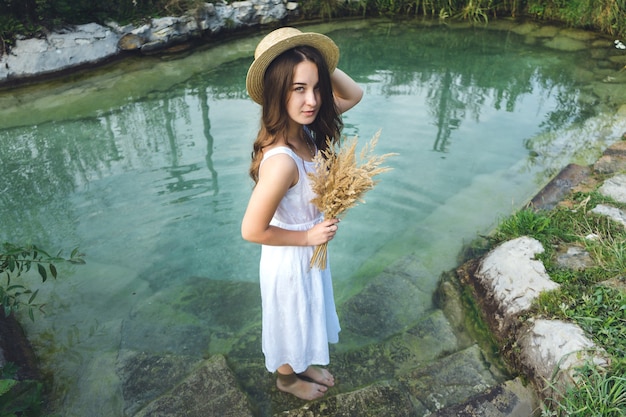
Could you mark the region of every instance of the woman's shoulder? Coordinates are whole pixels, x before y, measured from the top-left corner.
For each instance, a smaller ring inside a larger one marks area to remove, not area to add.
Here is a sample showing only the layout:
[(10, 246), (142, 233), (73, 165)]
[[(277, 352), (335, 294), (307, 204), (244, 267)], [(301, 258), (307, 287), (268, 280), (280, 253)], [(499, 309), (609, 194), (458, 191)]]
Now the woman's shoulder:
[(287, 146), (281, 145), (270, 147), (264, 150), (262, 162), (269, 158), (275, 155), (280, 154), (284, 154), (289, 155), (292, 159), (296, 159), (297, 157), (296, 153), (292, 149)]
[(259, 169), (263, 168), (267, 165), (272, 165), (276, 169), (280, 170), (297, 171), (297, 164), (298, 156), (290, 147), (278, 145), (264, 150), (263, 158), (262, 158)]
[(277, 146), (269, 149), (265, 150), (262, 160), (259, 167), (259, 178), (274, 184), (276, 184), (286, 178), (292, 186), (297, 182), (298, 174), (297, 156), (289, 147), (281, 146)]

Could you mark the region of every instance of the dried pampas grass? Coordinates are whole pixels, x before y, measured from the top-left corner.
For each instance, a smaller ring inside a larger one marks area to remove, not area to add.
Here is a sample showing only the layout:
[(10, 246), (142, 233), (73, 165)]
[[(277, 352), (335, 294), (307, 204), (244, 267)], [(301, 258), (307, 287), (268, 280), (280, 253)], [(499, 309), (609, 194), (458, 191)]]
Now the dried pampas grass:
[[(379, 130), (371, 140), (360, 152), (358, 161), (356, 155), (357, 137), (348, 140), (341, 146), (335, 146), (329, 140), (327, 150), (318, 152), (314, 159), (316, 163), (315, 171), (308, 174), (311, 181), (311, 186), (317, 197), (310, 201), (324, 214), (324, 219), (336, 218), (359, 202), (364, 203), (363, 195), (378, 183), (372, 178), (379, 174), (390, 170), (391, 168), (380, 166), (386, 158), (395, 154), (374, 155), (373, 152), (380, 136)], [(311, 268), (315, 266), (325, 270), (327, 262), (327, 250), (328, 242), (316, 247), (310, 263)]]

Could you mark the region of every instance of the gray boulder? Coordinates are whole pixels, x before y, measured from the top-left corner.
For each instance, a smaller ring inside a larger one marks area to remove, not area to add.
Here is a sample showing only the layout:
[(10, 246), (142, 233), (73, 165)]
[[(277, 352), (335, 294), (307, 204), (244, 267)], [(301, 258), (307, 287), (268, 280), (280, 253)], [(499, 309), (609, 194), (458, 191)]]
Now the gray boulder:
[(621, 203), (626, 203), (626, 174), (618, 174), (606, 180), (603, 184), (598, 191), (602, 194), (606, 196), (610, 197), (617, 201)]
[(529, 376), (533, 377), (535, 383), (542, 392), (551, 387), (561, 387), (571, 385), (575, 382), (575, 375), (576, 369), (581, 367), (588, 363), (592, 363), (600, 367), (607, 367), (608, 363), (604, 351), (600, 349), (586, 336), (581, 328), (575, 324), (557, 320), (551, 320), (537, 319), (521, 335), (518, 340), (518, 345), (520, 349), (520, 357), (525, 366), (529, 371)]
[(94, 23), (77, 26), (71, 30), (50, 33), (46, 38), (40, 39), (36, 38), (17, 40), (15, 46), (8, 55), (0, 56), (0, 82), (26, 78), (43, 76), (86, 64), (97, 64), (107, 60), (118, 53), (118, 43), (120, 35), (110, 29)]

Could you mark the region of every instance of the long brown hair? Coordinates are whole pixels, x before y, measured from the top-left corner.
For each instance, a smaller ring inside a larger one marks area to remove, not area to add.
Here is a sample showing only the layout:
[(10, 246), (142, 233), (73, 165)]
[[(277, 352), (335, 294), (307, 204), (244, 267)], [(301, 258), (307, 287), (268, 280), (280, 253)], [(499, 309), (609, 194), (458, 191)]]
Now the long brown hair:
[(333, 97), (330, 73), (325, 61), (317, 49), (307, 46), (297, 46), (281, 54), (268, 66), (264, 78), (264, 91), (262, 107), (261, 126), (253, 145), (252, 158), (249, 174), (256, 184), (258, 180), (258, 173), (264, 150), (268, 146), (274, 144), (280, 136), (286, 134), (289, 123), (289, 116), (285, 106), (292, 89), (294, 71), (297, 64), (306, 61), (314, 62), (318, 70), (318, 83), (321, 99), (320, 109), (314, 122), (308, 126), (313, 134), (313, 138), (318, 149), (323, 150), (327, 147), (326, 138), (330, 138), (333, 143), (339, 142), (343, 123)]

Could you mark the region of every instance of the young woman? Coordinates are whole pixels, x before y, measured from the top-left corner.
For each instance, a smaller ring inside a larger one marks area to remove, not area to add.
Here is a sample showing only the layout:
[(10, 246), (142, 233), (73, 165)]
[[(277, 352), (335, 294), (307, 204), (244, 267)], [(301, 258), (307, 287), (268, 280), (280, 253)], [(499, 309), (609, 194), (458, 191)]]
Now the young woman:
[(313, 365), (327, 365), (329, 361), (328, 343), (338, 343), (339, 323), (335, 307), (329, 264), (325, 269), (308, 267), (315, 246), (332, 240), (338, 229), (338, 219), (326, 220), (310, 201), (314, 198), (307, 173), (314, 170), (313, 158), (318, 150), (326, 148), (326, 137), (339, 142), (342, 126), (340, 114), (358, 104), (364, 92), (348, 75), (336, 68), (339, 56), (338, 48), (331, 39), (321, 34), (301, 32), (294, 28), (282, 28), (269, 33), (257, 46), (254, 60), (248, 72), (246, 86), (251, 99), (262, 105), (261, 126), (253, 147), (250, 175), (255, 183), (242, 223), (242, 238), (261, 245), (260, 280), (262, 303), (262, 344), (267, 370), (277, 373), (277, 388), (303, 399), (312, 400), (321, 397), (335, 382), (329, 370)]

